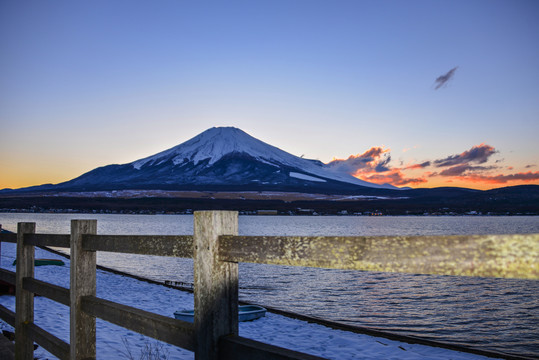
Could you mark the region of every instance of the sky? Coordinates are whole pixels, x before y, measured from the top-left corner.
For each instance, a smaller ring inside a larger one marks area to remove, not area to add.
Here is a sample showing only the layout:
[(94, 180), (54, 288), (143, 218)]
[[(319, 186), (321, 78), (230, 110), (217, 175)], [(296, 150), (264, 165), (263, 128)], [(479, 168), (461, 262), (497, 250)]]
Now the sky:
[(539, 184), (539, 2), (534, 0), (495, 0), (321, 1), (311, 0), (231, 1), (221, 2), (169, 0), (151, 1), (124, 0), (70, 1), (0, 1), (0, 188), (15, 188), (69, 180), (102, 165), (128, 163), (180, 144), (213, 126), (233, 126), (297, 156), (316, 159), (367, 181), (413, 187), (454, 186), (485, 189), (524, 184)]

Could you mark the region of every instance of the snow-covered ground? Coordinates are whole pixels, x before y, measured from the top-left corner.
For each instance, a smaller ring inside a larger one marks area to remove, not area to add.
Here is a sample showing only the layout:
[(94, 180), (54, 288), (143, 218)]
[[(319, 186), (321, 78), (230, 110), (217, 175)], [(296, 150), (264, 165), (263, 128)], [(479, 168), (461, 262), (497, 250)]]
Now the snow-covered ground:
[[(344, 331), (332, 329), (325, 326), (306, 322), (267, 312), (266, 317), (250, 322), (240, 323), (239, 332), (240, 336), (299, 351), (331, 359), (486, 359), (486, 357), (416, 344), (410, 344)], [(173, 317), (174, 310), (193, 307), (193, 294), (97, 270), (97, 297), (136, 307), (159, 314)], [(162, 359), (194, 359), (194, 353), (152, 339), (101, 320), (97, 319), (97, 359), (137, 358), (151, 346), (152, 351), (158, 350)], [(36, 324), (69, 343), (69, 308), (43, 297), (35, 297), (35, 320)], [(41, 266), (35, 268), (35, 278), (69, 288), (69, 260), (36, 248), (36, 258), (61, 258), (67, 266)], [(15, 257), (15, 244), (2, 243), (1, 267), (15, 272), (12, 263)], [(13, 311), (15, 310), (15, 296), (0, 296), (0, 303)], [(35, 352), (35, 357), (42, 359), (53, 359), (53, 356), (40, 347)], [(0, 320), (0, 328), (13, 330), (10, 326)]]

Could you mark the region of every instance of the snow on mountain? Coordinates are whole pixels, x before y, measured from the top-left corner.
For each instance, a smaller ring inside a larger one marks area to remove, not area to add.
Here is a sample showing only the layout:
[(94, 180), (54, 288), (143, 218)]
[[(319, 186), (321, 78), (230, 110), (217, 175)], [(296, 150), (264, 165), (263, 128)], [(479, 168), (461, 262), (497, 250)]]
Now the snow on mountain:
[(295, 172), (291, 172), (288, 174), (292, 177), (305, 180), (319, 182), (326, 182), (326, 180), (314, 177), (300, 173)]
[(144, 167), (158, 166), (170, 161), (176, 166), (180, 166), (188, 164), (198, 165), (201, 161), (207, 161), (206, 166), (210, 166), (216, 163), (224, 157), (231, 154), (245, 154), (265, 164), (277, 167), (285, 166), (301, 170), (301, 173), (297, 171), (291, 173), (291, 176), (300, 179), (318, 182), (323, 182), (327, 179), (358, 185), (376, 188), (396, 189), (392, 186), (374, 184), (356, 178), (350, 175), (333, 171), (320, 161), (304, 159), (293, 155), (257, 139), (239, 129), (232, 127), (215, 127), (205, 131), (189, 140), (177, 146), (154, 155), (131, 163), (134, 169), (140, 170)]
[(245, 153), (261, 161), (271, 164), (276, 163), (270, 159), (287, 163), (287, 158), (291, 155), (277, 148), (263, 142), (251, 136), (239, 129), (231, 127), (214, 127), (177, 146), (152, 156), (136, 161), (132, 163), (135, 168), (139, 169), (146, 164), (157, 165), (171, 159), (175, 165), (181, 164), (187, 162), (192, 162), (196, 165), (203, 160), (209, 159), (208, 165), (212, 165), (226, 155), (230, 153)]

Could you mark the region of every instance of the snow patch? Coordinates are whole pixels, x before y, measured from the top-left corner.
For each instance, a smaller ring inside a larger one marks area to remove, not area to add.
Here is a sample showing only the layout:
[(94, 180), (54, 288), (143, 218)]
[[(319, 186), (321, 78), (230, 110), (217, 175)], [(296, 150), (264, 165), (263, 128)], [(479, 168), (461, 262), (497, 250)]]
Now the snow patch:
[(310, 176), (305, 174), (294, 172), (290, 172), (289, 176), (300, 179), (305, 180), (316, 182), (327, 182), (326, 180)]

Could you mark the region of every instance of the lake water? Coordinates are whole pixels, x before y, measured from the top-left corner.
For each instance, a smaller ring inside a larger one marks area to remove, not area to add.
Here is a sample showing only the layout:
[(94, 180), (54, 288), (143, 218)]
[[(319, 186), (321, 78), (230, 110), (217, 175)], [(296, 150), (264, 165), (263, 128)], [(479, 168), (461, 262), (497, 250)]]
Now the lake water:
[[(504, 353), (539, 358), (539, 281), (502, 279), (380, 273), (248, 264), (240, 264), (240, 299), (293, 312), (371, 328)], [(472, 234), (539, 233), (539, 217), (321, 217), (239, 216), (239, 235), (437, 235)], [(193, 234), (193, 217), (188, 215), (102, 215), (80, 214), (22, 214), (0, 213), (0, 222), (5, 229), (16, 231), (16, 223), (23, 221), (37, 222), (36, 231), (43, 233), (69, 233), (70, 219), (98, 219), (98, 234)], [(160, 281), (168, 280), (193, 283), (193, 264), (191, 259), (161, 258), (122, 254), (98, 253), (98, 263), (124, 271)]]

